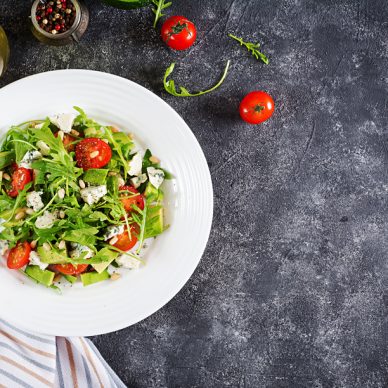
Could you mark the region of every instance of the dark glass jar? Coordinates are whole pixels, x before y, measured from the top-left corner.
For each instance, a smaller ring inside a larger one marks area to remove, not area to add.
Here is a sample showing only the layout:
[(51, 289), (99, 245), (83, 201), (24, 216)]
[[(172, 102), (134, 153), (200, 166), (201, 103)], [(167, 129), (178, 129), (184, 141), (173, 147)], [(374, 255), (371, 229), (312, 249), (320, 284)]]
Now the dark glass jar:
[(74, 6), (76, 11), (76, 15), (73, 23), (66, 32), (55, 34), (50, 33), (41, 28), (36, 18), (36, 14), (37, 8), (41, 1), (39, 0), (34, 0), (31, 10), (31, 25), (32, 31), (35, 37), (44, 43), (57, 46), (70, 44), (74, 42), (78, 42), (86, 30), (89, 22), (89, 12), (86, 6), (82, 0), (69, 0)]

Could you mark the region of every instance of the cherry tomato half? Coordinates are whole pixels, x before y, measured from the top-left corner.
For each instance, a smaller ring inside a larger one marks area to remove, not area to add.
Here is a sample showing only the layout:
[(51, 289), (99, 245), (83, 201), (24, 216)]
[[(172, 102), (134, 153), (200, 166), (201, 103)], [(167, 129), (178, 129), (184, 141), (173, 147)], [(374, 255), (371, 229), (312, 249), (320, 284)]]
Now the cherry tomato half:
[(178, 50), (184, 50), (192, 46), (196, 39), (197, 33), (195, 25), (189, 20), (182, 16), (172, 16), (165, 21), (161, 29), (161, 35), (163, 40), (167, 45), (173, 49)]
[(116, 236), (118, 240), (113, 246), (123, 251), (127, 251), (134, 247), (136, 244), (138, 240), (137, 236), (136, 236), (139, 232), (139, 228), (137, 224), (133, 224), (131, 225), (130, 226), (130, 232), (128, 235), (128, 230), (129, 229), (125, 228), (124, 232)]
[(29, 263), (29, 258), (31, 250), (31, 245), (27, 242), (22, 243), (18, 242), (16, 246), (10, 250), (7, 259), (7, 265), (9, 269), (19, 269), (23, 267)]
[[(62, 141), (65, 148), (68, 152), (71, 152), (75, 150), (75, 144), (72, 143), (77, 140), (76, 138), (69, 134), (65, 133)], [(58, 132), (54, 133), (55, 138), (56, 137), (58, 137)]]
[(273, 100), (270, 95), (263, 91), (253, 91), (246, 95), (241, 102), (239, 110), (241, 118), (245, 121), (252, 124), (257, 124), (261, 123), (265, 121), (271, 117), (274, 111), (275, 105)]
[(130, 186), (120, 186), (119, 191), (126, 191), (120, 194), (121, 197), (128, 197), (120, 199), (123, 205), (125, 210), (129, 213), (133, 210), (133, 205), (135, 205), (141, 210), (145, 209), (144, 208), (144, 196), (137, 191), (134, 187)]
[(59, 265), (61, 264), (57, 264), (52, 267), (57, 271), (65, 275), (77, 275), (82, 273), (85, 272), (88, 267), (88, 264), (80, 264), (76, 265), (70, 264), (65, 264)]
[(22, 167), (18, 167), (15, 163), (13, 166), (13, 170), (11, 186), (12, 188), (8, 191), (8, 195), (11, 197), (17, 197), (19, 192), (20, 191), (24, 189), (25, 185), (32, 181), (32, 177), (31, 170)]
[(97, 138), (86, 138), (77, 144), (75, 152), (76, 161), (78, 166), (86, 170), (93, 168), (99, 168), (103, 167), (108, 164), (112, 156), (112, 151), (109, 145), (102, 140)]

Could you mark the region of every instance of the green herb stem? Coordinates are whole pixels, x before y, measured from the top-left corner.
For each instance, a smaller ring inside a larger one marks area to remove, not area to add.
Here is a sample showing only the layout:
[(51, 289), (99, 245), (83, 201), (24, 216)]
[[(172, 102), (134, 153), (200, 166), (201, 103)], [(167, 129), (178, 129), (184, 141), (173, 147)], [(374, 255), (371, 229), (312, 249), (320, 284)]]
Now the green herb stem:
[(172, 63), (167, 69), (164, 76), (164, 87), (166, 91), (170, 94), (174, 96), (181, 97), (191, 97), (198, 96), (209, 93), (213, 91), (219, 87), (224, 81), (227, 75), (229, 68), (230, 64), (230, 60), (228, 60), (222, 76), (218, 83), (209, 89), (202, 91), (194, 93), (190, 93), (187, 89), (181, 86), (179, 88), (179, 93), (176, 89), (175, 83), (173, 79), (166, 80), (172, 73), (176, 63)]
[(171, 6), (172, 2), (171, 1), (166, 3), (165, 4), (165, 0), (152, 0), (152, 3), (156, 6), (152, 10), (155, 15), (154, 24), (153, 22), (153, 27), (156, 28), (157, 23), (162, 16), (164, 16), (164, 14), (162, 12), (162, 11), (170, 6)]
[(228, 34), (229, 37), (235, 40), (240, 43), (241, 46), (245, 46), (249, 52), (251, 52), (254, 57), (258, 60), (260, 59), (260, 60), (266, 64), (269, 64), (269, 60), (267, 56), (259, 50), (260, 46), (259, 42), (255, 44), (253, 43), (243, 41), (243, 39), (236, 36), (232, 34)]

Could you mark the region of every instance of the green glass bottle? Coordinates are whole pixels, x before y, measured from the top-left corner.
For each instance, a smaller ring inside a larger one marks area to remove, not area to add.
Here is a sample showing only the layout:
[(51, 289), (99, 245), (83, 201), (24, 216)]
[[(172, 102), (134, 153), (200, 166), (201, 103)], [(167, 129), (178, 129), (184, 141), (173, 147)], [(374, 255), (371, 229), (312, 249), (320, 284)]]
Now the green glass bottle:
[(114, 7), (124, 9), (133, 9), (137, 8), (144, 7), (150, 4), (151, 0), (101, 0), (105, 3)]
[(7, 65), (9, 57), (9, 46), (7, 37), (2, 27), (0, 25), (0, 77), (5, 72)]

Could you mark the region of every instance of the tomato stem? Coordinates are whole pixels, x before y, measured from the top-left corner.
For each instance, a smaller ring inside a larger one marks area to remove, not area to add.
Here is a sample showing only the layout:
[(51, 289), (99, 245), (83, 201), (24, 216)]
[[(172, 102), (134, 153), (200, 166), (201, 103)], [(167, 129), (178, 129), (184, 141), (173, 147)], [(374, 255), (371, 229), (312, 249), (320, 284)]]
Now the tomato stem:
[(266, 108), (262, 105), (258, 104), (254, 106), (254, 109), (253, 107), (254, 112), (259, 113)]

